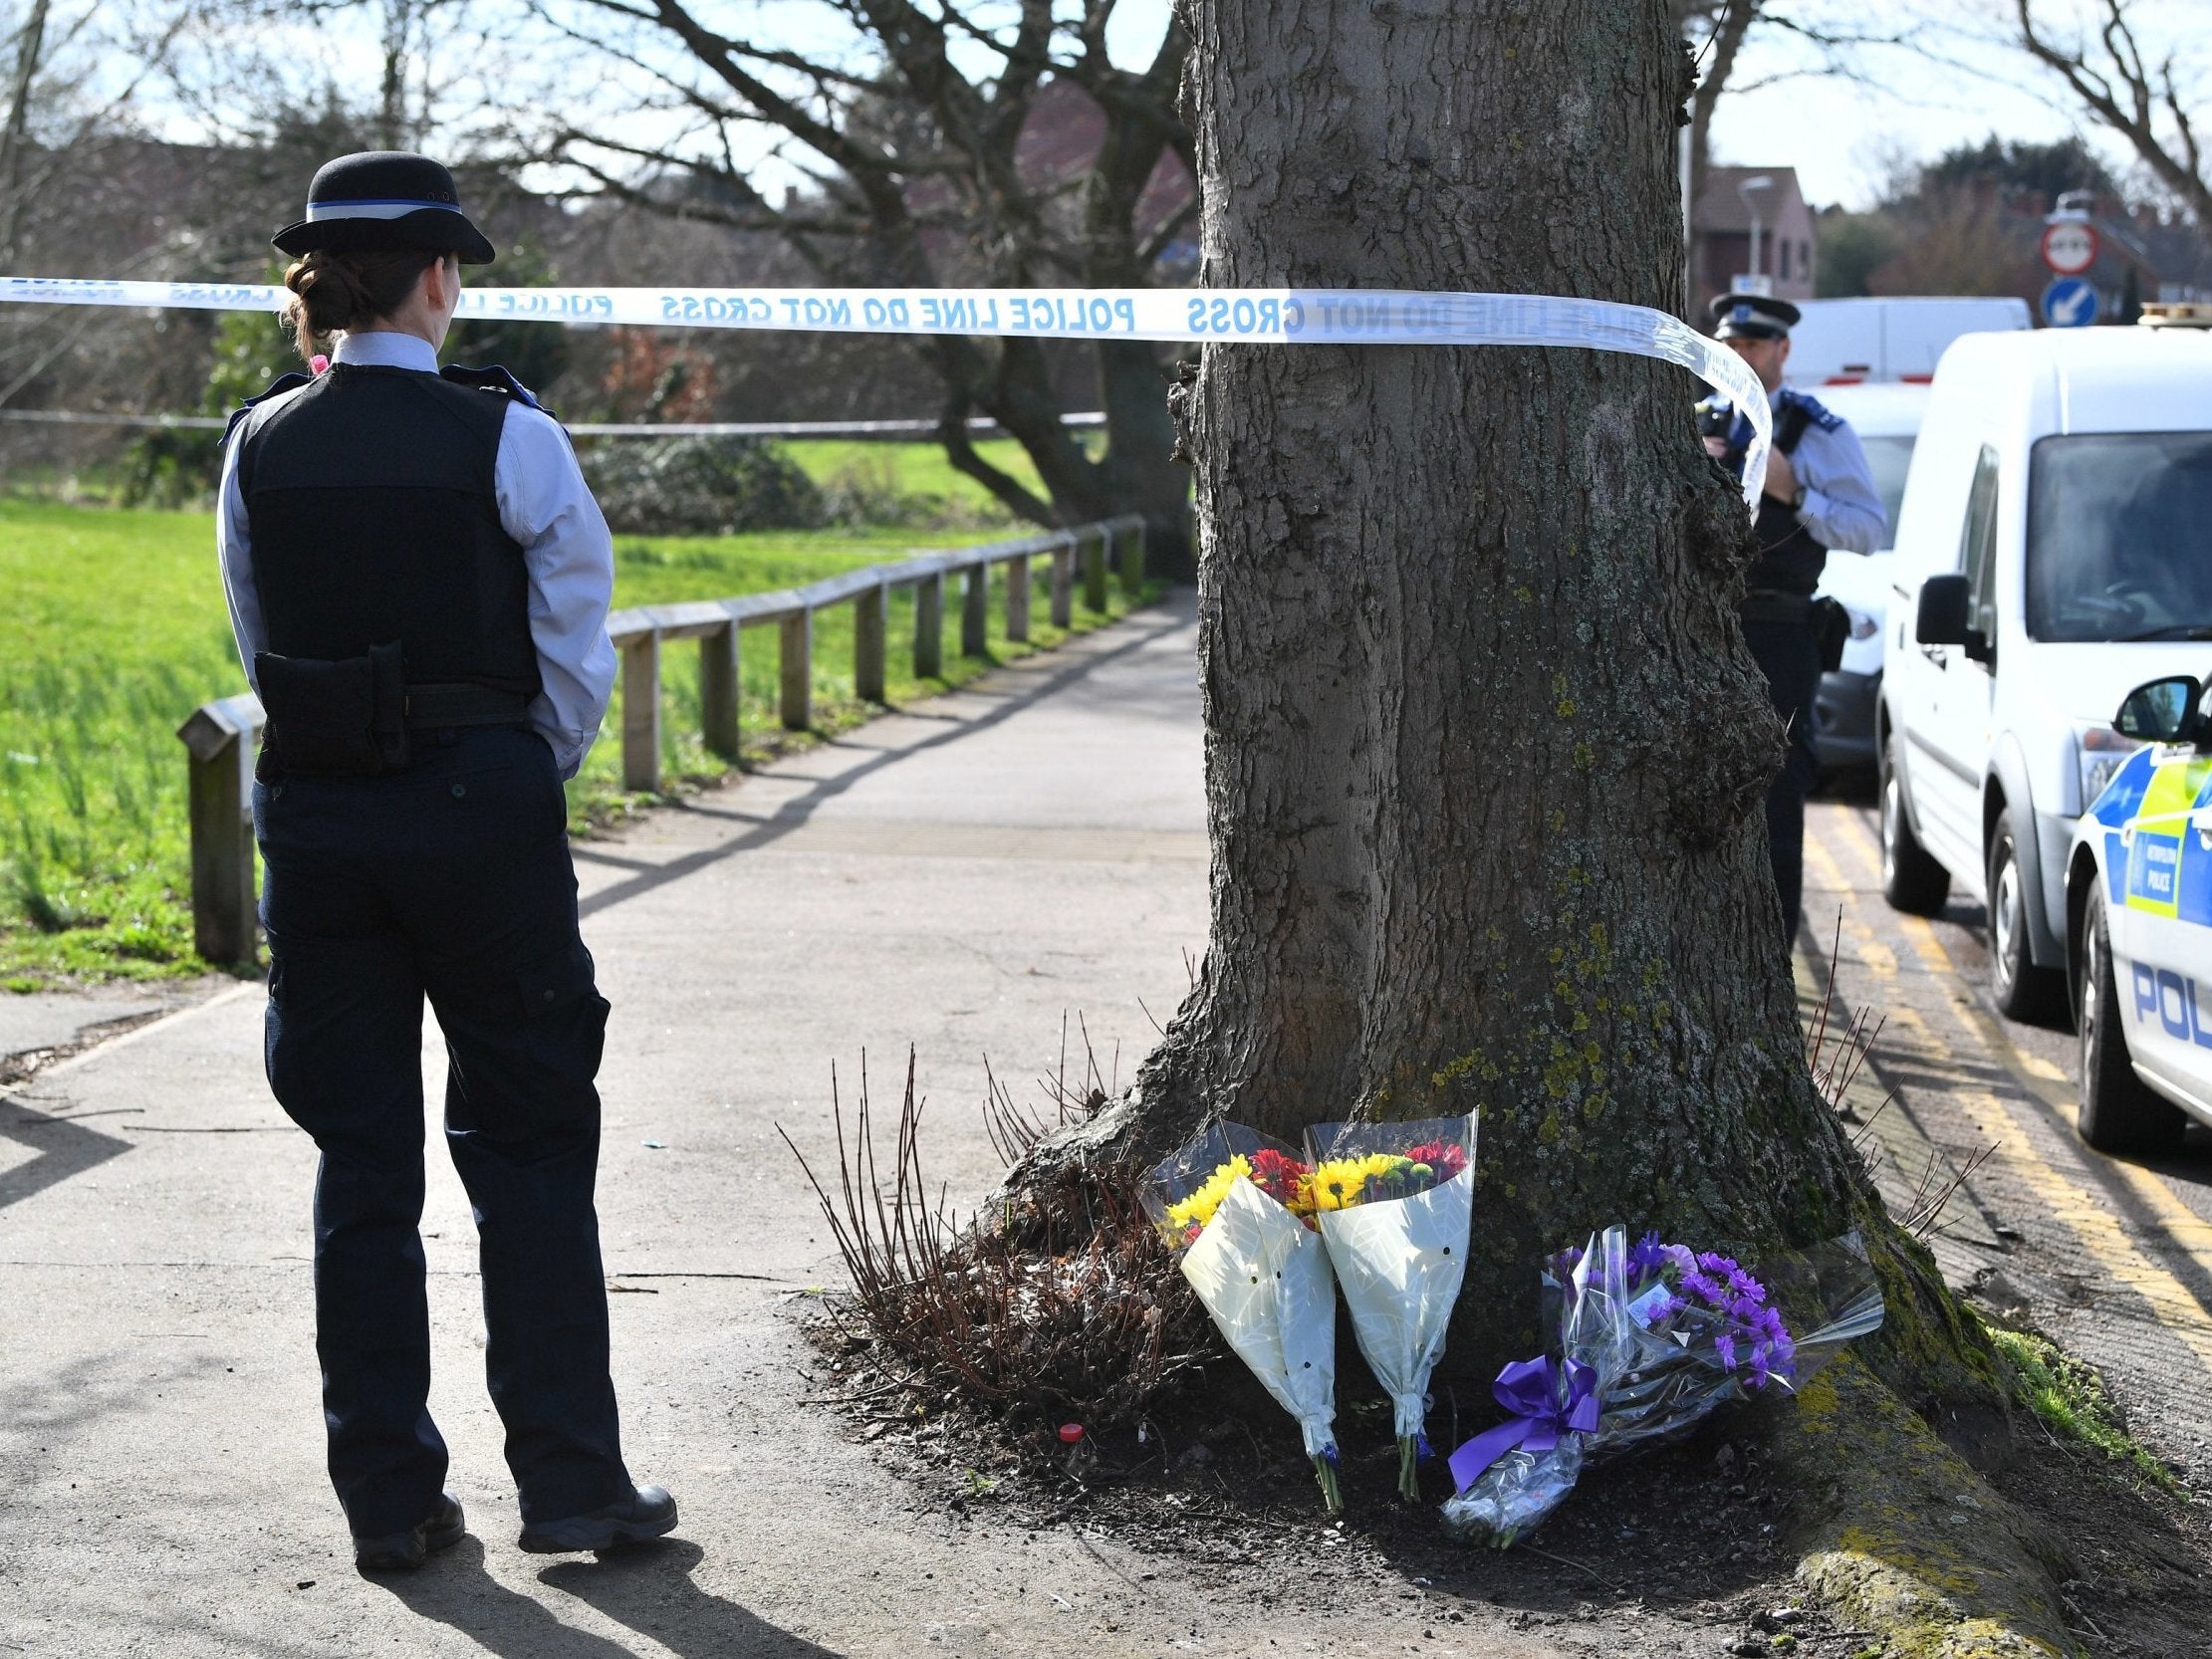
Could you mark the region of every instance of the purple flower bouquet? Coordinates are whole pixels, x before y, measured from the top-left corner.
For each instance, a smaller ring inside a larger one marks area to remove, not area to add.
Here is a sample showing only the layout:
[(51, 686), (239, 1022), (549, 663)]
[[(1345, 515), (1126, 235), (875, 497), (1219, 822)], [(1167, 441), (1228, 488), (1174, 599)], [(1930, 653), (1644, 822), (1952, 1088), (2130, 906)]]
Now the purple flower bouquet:
[[(1749, 1271), (1730, 1258), (1662, 1243), (1651, 1233), (1630, 1246), (1624, 1229), (1614, 1226), (1581, 1250), (1569, 1249), (1546, 1261), (1543, 1274), (1544, 1324), (1557, 1334), (1558, 1355), (1507, 1366), (1494, 1389), (1510, 1420), (1465, 1443), (1449, 1459), (1458, 1493), (1443, 1506), (1447, 1532), (1507, 1546), (1541, 1523), (1573, 1490), (1584, 1462), (1684, 1433), (1721, 1404), (1773, 1386), (1792, 1390), (1845, 1343), (1878, 1327), (1883, 1311), (1880, 1292), (1856, 1235)], [(1798, 1334), (1785, 1322), (1784, 1306), (1804, 1322)]]

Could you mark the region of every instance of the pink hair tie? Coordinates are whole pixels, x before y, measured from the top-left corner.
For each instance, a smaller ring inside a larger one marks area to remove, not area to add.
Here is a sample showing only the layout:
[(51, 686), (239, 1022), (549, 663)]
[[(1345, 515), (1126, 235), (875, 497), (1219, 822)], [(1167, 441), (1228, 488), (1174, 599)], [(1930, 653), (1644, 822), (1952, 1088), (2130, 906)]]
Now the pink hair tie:
[(319, 375), (326, 371), (330, 365), (330, 359), (328, 356), (321, 354), (315, 354), (310, 360), (312, 374)]

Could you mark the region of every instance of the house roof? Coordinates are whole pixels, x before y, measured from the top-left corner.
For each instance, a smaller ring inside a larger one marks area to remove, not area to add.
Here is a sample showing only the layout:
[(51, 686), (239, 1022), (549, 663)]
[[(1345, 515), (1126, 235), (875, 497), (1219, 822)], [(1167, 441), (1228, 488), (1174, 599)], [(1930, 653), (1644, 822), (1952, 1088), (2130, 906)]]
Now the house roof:
[(1793, 166), (1713, 166), (1708, 168), (1692, 221), (1697, 232), (1749, 232), (1751, 215), (1738, 186), (1745, 180), (1759, 175), (1773, 178), (1773, 189), (1762, 192), (1762, 223), (1772, 228), (1789, 205), (1805, 210), (1804, 197)]

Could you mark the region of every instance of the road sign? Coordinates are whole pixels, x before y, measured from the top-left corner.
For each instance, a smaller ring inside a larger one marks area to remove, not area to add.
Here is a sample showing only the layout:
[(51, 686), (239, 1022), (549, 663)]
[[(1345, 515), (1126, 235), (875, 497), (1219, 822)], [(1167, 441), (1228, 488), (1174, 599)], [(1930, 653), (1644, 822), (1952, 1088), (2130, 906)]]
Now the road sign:
[(2085, 220), (2063, 220), (2047, 225), (2041, 240), (2041, 255), (2048, 268), (2059, 276), (2072, 276), (2087, 270), (2096, 259), (2099, 246), (2097, 235), (2092, 225)]
[(2041, 299), (2041, 313), (2047, 325), (2056, 328), (2087, 327), (2095, 321), (2098, 309), (2096, 290), (2083, 278), (2067, 276), (2054, 279), (2043, 292)]

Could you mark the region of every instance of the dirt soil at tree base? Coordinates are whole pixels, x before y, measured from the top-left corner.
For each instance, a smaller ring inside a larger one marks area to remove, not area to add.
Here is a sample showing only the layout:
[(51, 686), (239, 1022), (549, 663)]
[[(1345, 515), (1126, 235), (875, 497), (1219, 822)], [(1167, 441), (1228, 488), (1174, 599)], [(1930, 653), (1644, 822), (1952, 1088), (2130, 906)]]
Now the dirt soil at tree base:
[[(1798, 1653), (1846, 1659), (1916, 1659), (1881, 1631), (1842, 1621), (1798, 1583), (1792, 1540), (1811, 1518), (1804, 1499), (1768, 1473), (1762, 1438), (1788, 1400), (1724, 1409), (1683, 1442), (1589, 1469), (1561, 1511), (1512, 1550), (1457, 1543), (1443, 1535), (1433, 1502), (1415, 1510), (1395, 1502), (1396, 1457), (1386, 1400), (1339, 1388), (1346, 1516), (1332, 1524), (1289, 1421), (1229, 1359), (1213, 1362), (1202, 1385), (1206, 1408), (1171, 1407), (1140, 1428), (1093, 1435), (1085, 1461), (1073, 1464), (1052, 1423), (1018, 1425), (960, 1409), (905, 1425), (882, 1402), (883, 1375), (825, 1321), (809, 1331), (825, 1358), (867, 1404), (849, 1408), (853, 1435), (872, 1444), (923, 1513), (966, 1525), (1086, 1538), (1201, 1572), (1217, 1605), (1324, 1614), (1371, 1604), (1380, 1630), (1417, 1610), (1424, 1638), (1481, 1644), (1486, 1633), (1537, 1640), (1541, 1651), (1630, 1659)], [(1989, 1482), (2022, 1510), (2060, 1525), (2081, 1575), (2059, 1586), (2066, 1621), (2083, 1653), (2202, 1659), (2212, 1621), (2212, 1495), (2163, 1493), (2097, 1451), (2060, 1443), (2023, 1412), (2015, 1455)], [(1439, 1390), (1432, 1427), (1469, 1436), (1495, 1419), (1493, 1404)], [(1207, 1651), (1243, 1651), (1232, 1628), (1193, 1632)], [(1441, 1502), (1447, 1478), (1439, 1461), (1423, 1465), (1423, 1485)], [(1129, 1582), (1139, 1594), (1154, 1575), (1140, 1568)], [(1963, 1509), (1946, 1522), (1972, 1525)]]

